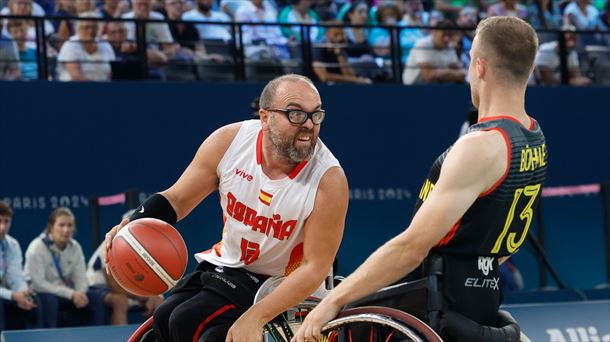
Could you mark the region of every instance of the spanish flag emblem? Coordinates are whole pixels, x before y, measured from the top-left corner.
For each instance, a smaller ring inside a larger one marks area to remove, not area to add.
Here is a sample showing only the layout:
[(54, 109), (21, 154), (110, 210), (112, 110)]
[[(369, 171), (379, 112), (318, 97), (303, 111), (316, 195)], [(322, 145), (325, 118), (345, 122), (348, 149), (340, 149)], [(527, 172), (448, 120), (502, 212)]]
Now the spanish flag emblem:
[(274, 196), (260, 189), (259, 200), (264, 204), (268, 206), (269, 206), (273, 197)]

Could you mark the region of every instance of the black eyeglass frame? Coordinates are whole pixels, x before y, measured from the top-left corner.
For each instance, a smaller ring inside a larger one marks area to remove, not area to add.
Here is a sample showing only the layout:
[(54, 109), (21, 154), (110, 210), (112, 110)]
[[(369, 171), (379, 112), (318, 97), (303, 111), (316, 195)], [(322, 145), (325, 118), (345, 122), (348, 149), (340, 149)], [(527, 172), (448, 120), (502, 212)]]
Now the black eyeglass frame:
[[(312, 112), (307, 112), (303, 110), (297, 109), (292, 109), (270, 108), (262, 108), (265, 110), (270, 111), (279, 112), (285, 115), (291, 124), (304, 124), (308, 119), (312, 119), (311, 120), (314, 125), (320, 125), (323, 121), (325, 117), (325, 110), (320, 109)], [(305, 119), (301, 122), (293, 121), (290, 116), (290, 112), (298, 112), (306, 114)], [(322, 113), (321, 117), (317, 123), (314, 119), (314, 115), (318, 113)]]

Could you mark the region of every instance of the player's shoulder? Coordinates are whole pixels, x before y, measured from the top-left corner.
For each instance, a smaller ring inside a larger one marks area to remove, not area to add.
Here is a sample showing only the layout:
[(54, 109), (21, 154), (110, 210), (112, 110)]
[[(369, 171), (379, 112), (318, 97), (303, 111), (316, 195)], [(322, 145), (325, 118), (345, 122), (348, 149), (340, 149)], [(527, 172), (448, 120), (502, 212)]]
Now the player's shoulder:
[(493, 129), (495, 130), (478, 131), (474, 131), (464, 135), (454, 144), (451, 152), (454, 154), (459, 154), (461, 158), (466, 162), (482, 162), (484, 163), (494, 161), (499, 158), (507, 155), (508, 143), (504, 131)]

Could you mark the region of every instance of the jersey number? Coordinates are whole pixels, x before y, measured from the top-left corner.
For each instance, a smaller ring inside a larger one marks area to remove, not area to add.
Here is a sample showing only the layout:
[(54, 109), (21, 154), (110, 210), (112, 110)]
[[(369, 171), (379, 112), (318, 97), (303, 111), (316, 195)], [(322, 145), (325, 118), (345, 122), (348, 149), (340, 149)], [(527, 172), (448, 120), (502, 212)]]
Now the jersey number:
[(523, 210), (519, 215), (519, 217), (522, 221), (525, 220), (525, 226), (522, 234), (518, 241), (515, 241), (517, 233), (513, 232), (509, 233), (506, 246), (509, 253), (513, 253), (521, 246), (525, 239), (533, 218), (533, 212), (532, 207), (539, 192), (540, 192), (541, 184), (536, 184), (517, 189), (514, 194), (514, 198), (505, 223), (504, 228), (497, 240), (491, 252), (495, 254), (499, 252), (503, 241), (514, 219), (515, 213), (515, 209), (522, 195), (529, 199)]
[(244, 261), (245, 265), (249, 265), (258, 259), (260, 252), (260, 246), (258, 243), (252, 242), (242, 238), (241, 241), (241, 256), (240, 261)]

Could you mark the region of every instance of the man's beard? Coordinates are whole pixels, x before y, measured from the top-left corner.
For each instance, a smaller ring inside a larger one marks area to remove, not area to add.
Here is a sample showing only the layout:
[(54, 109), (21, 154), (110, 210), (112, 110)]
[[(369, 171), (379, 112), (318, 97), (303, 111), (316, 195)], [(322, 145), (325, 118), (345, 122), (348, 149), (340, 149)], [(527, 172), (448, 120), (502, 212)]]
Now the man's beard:
[(299, 147), (295, 146), (296, 137), (299, 133), (308, 132), (306, 128), (301, 127), (299, 132), (292, 137), (284, 136), (277, 128), (274, 115), (270, 116), (269, 133), (270, 140), (275, 149), (276, 153), (281, 157), (292, 162), (300, 162), (309, 159), (313, 154), (318, 137), (313, 134), (313, 128), (311, 131), (311, 140), (309, 146), (305, 146)]

